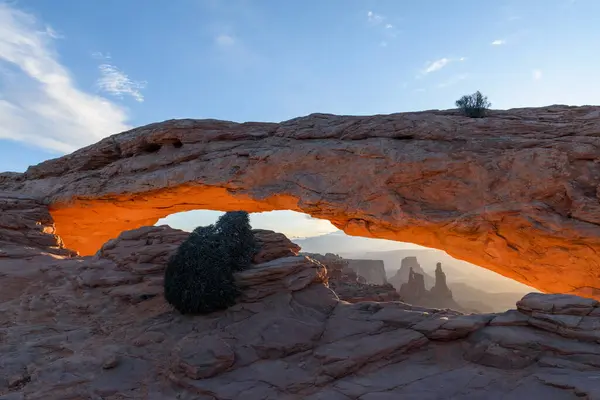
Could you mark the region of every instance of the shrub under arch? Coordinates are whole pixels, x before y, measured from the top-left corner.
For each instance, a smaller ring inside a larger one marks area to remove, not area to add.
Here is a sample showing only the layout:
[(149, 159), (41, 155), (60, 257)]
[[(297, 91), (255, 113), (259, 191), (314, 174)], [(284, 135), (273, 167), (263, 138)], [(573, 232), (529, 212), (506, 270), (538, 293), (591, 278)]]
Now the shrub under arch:
[(220, 218), (215, 225), (196, 228), (180, 246), (177, 251), (170, 259), (166, 268), (164, 278), (164, 294), (166, 301), (183, 314), (205, 314), (228, 308), (234, 304), (239, 291), (234, 282), (233, 272), (248, 268), (257, 249), (256, 243), (249, 222), (248, 213), (241, 211), (227, 213)]

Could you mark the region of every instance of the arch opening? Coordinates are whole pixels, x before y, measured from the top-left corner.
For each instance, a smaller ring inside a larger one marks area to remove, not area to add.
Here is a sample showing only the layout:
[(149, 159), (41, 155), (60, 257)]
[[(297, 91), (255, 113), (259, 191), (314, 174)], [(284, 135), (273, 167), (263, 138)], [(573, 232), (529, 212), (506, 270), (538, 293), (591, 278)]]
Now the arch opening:
[[(435, 308), (449, 308), (457, 311), (481, 313), (503, 312), (511, 308), (527, 293), (536, 292), (534, 288), (522, 284), (486, 269), (452, 257), (443, 251), (403, 242), (347, 235), (326, 220), (311, 217), (307, 214), (287, 210), (252, 213), (250, 217), (252, 228), (270, 230), (282, 233), (301, 248), (301, 252), (325, 263), (330, 270), (330, 286), (344, 300), (352, 302), (372, 299), (377, 301), (400, 300), (414, 305)], [(213, 224), (224, 212), (205, 210), (195, 210), (172, 214), (157, 221), (156, 225), (164, 225), (190, 232), (198, 226)], [(423, 288), (419, 289), (415, 284), (409, 284), (409, 268), (423, 276)], [(443, 282), (437, 282), (436, 263), (441, 263)], [(343, 272), (339, 265), (344, 265)]]
[[(517, 254), (520, 250), (513, 245), (499, 232), (484, 243), (483, 249), (468, 246), (472, 237), (468, 221), (465, 227), (456, 223), (452, 226), (431, 224), (427, 225), (417, 224), (412, 226), (403, 221), (396, 225), (370, 220), (357, 213), (315, 207), (307, 204), (297, 197), (287, 194), (276, 194), (261, 198), (239, 193), (227, 188), (207, 186), (183, 185), (170, 188), (149, 191), (140, 195), (122, 195), (87, 200), (80, 197), (65, 204), (58, 203), (50, 207), (50, 212), (55, 222), (56, 232), (62, 239), (66, 247), (77, 251), (82, 255), (92, 255), (107, 241), (116, 237), (123, 231), (156, 224), (161, 219), (175, 213), (196, 210), (217, 210), (221, 212), (243, 210), (253, 213), (287, 210), (304, 213), (314, 218), (330, 221), (333, 226), (347, 235), (406, 243), (443, 251), (453, 258), (484, 268), (529, 287), (545, 292), (558, 293), (568, 293), (597, 298), (600, 292), (588, 281), (576, 288), (569, 281), (561, 280), (561, 274), (550, 275), (546, 271), (534, 270), (529, 261), (516, 257), (502, 257), (507, 250)], [(564, 249), (548, 247), (548, 251), (556, 250), (560, 253)], [(502, 218), (511, 218), (509, 214)]]
[(600, 165), (593, 161), (594, 147), (581, 145), (591, 137), (585, 127), (597, 119), (597, 107), (553, 107), (499, 111), (476, 123), (448, 111), (438, 111), (359, 117), (316, 114), (280, 123), (239, 123), (211, 120), (171, 120), (115, 135), (74, 153), (30, 168), (23, 176), (7, 177), (0, 184), (4, 190), (17, 191), (45, 200), (54, 219), (56, 230), (66, 246), (83, 254), (91, 254), (122, 231), (152, 224), (169, 214), (196, 209), (261, 211), (291, 210), (328, 220), (348, 235), (407, 242), (442, 250), (455, 258), (475, 264), (545, 292), (573, 294), (600, 299), (600, 206), (598, 202)]

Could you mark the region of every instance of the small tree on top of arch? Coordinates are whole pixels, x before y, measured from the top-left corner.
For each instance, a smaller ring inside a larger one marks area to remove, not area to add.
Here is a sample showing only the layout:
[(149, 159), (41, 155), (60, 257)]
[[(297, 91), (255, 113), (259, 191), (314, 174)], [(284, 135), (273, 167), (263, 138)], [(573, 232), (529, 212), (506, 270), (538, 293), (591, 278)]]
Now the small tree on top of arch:
[(482, 95), (482, 94), (479, 90), (473, 94), (469, 95), (465, 95), (455, 102), (456, 106), (461, 110), (463, 114), (471, 118), (481, 118), (485, 116), (487, 110), (491, 107), (491, 103), (488, 101), (487, 97)]

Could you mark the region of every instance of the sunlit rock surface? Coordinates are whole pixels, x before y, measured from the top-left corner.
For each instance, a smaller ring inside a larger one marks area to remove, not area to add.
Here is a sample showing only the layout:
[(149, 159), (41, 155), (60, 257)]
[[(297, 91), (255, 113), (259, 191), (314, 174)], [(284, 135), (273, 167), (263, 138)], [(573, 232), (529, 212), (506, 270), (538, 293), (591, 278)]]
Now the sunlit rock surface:
[(600, 107), (550, 107), (492, 111), (483, 119), (464, 118), (452, 110), (355, 117), (315, 114), (280, 123), (237, 123), (212, 120), (173, 120), (142, 127), (113, 136), (66, 156), (31, 167), (24, 174), (0, 173), (0, 191), (18, 193), (48, 205), (56, 230), (66, 247), (89, 256), (122, 231), (154, 224), (160, 218), (181, 210), (202, 209), (262, 211), (280, 209), (299, 211), (328, 220), (348, 234), (404, 241), (445, 250), (450, 254), (546, 292), (572, 293), (600, 298), (600, 192), (598, 184), (600, 177)]

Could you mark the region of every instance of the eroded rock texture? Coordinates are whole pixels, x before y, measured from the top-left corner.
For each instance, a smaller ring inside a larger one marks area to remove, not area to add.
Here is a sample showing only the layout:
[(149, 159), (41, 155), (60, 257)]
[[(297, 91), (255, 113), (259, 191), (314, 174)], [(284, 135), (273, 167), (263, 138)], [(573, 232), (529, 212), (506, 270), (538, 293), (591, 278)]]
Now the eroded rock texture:
[(401, 260), (401, 267), (397, 270), (395, 274), (387, 280), (399, 291), (403, 283), (408, 283), (411, 273), (411, 269), (415, 273), (422, 274), (424, 281), (425, 289), (430, 290), (435, 284), (435, 278), (426, 273), (421, 266), (418, 261), (416, 256), (411, 256), (405, 257)]
[[(0, 398), (4, 400), (123, 399), (310, 399), (599, 399), (600, 347), (600, 306), (596, 300), (566, 295), (529, 294), (520, 301), (517, 309), (498, 314), (466, 315), (447, 310), (428, 309), (399, 302), (365, 302), (352, 304), (338, 300), (334, 293), (323, 284), (327, 276), (322, 265), (302, 256), (292, 255), (265, 261), (235, 275), (243, 293), (235, 307), (205, 316), (181, 316), (165, 303), (161, 292), (165, 261), (187, 234), (162, 225), (124, 232), (91, 257), (50, 256), (34, 260), (20, 259), (17, 269), (2, 263), (2, 295), (0, 302)], [(282, 240), (263, 241), (281, 249)]]
[(356, 272), (358, 276), (364, 277), (367, 283), (379, 285), (383, 285), (387, 283), (387, 280), (384, 263), (382, 260), (367, 260), (359, 259), (361, 260), (348, 259), (348, 267), (352, 269)]
[(453, 299), (452, 291), (448, 287), (446, 283), (446, 277), (443, 271), (439, 262), (435, 272), (436, 276), (434, 285), (430, 290), (426, 290), (425, 275), (414, 271), (412, 266), (409, 270), (409, 277), (408, 282), (402, 284), (399, 290), (400, 299), (405, 302), (415, 305), (433, 308), (445, 308), (463, 312), (467, 311)]
[[(368, 283), (368, 280), (358, 275), (355, 269), (351, 268), (349, 265), (352, 260), (345, 259), (335, 254), (329, 253), (324, 255), (316, 253), (300, 253), (322, 264), (327, 268), (328, 282), (329, 287), (335, 292), (340, 299), (352, 303), (368, 301), (384, 302), (387, 301), (396, 301), (400, 300), (400, 296), (394, 287), (390, 283), (378, 284)], [(360, 281), (364, 279), (364, 283)]]
[(110, 137), (67, 156), (30, 167), (25, 174), (0, 174), (0, 189), (44, 200), (49, 206), (57, 231), (67, 247), (84, 254), (94, 254), (103, 243), (125, 230), (155, 223), (159, 218), (182, 210), (203, 209), (262, 211), (280, 209), (296, 210), (329, 220), (348, 234), (411, 242), (447, 251), (450, 255), (463, 259), (544, 291), (572, 293), (600, 298), (600, 150), (600, 107), (554, 107), (493, 111), (484, 119), (467, 119), (452, 111), (441, 111), (357, 117), (316, 114), (280, 123), (238, 123), (210, 120), (174, 120), (150, 125)]

